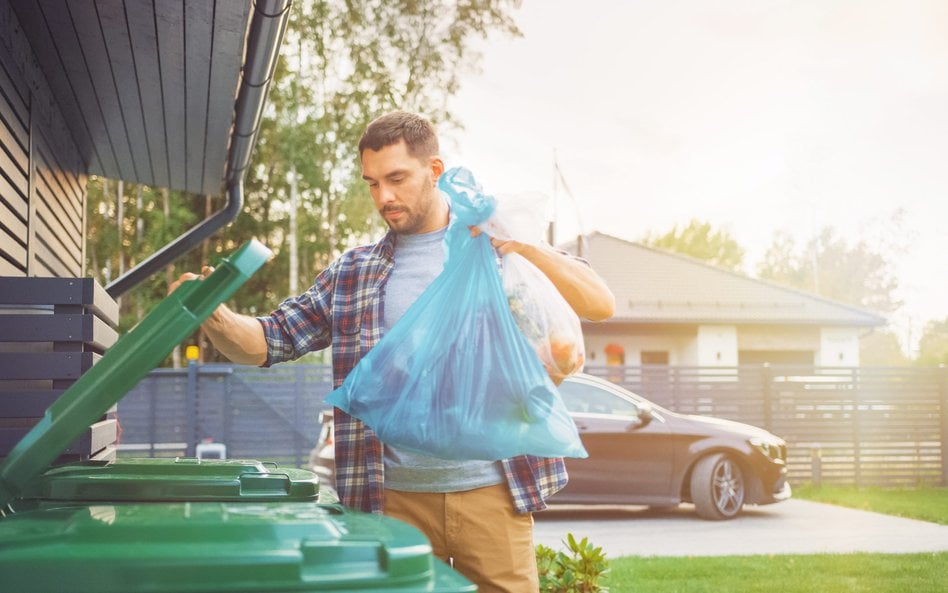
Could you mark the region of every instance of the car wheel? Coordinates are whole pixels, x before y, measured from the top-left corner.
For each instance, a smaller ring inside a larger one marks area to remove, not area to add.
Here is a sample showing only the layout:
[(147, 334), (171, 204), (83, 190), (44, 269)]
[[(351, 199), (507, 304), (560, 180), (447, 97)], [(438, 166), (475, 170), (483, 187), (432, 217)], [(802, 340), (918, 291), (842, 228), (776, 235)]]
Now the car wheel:
[(730, 519), (736, 516), (742, 508), (745, 497), (745, 485), (742, 472), (738, 464), (725, 454), (719, 453), (701, 458), (694, 467), (691, 478), (691, 496), (699, 516), (706, 519), (715, 520)]

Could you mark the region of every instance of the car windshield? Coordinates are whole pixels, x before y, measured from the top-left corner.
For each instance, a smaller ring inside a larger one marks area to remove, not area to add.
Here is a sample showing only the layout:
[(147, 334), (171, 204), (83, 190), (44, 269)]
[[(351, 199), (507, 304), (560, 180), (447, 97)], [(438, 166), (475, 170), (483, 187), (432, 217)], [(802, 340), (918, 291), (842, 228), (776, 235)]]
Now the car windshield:
[(606, 414), (628, 417), (638, 417), (639, 409), (636, 404), (614, 393), (594, 384), (577, 381), (567, 380), (558, 388), (568, 409), (571, 413)]

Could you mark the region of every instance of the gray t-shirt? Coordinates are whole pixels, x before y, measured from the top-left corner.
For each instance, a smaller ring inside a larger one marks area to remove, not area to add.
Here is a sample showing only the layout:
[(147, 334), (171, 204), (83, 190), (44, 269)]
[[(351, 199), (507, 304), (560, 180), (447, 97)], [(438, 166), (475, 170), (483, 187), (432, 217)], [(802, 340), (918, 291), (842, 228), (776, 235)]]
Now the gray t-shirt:
[[(396, 490), (420, 492), (455, 492), (499, 484), (504, 480), (500, 462), (447, 460), (398, 449), (385, 445), (384, 451), (385, 487)], [(394, 265), (388, 276), (383, 297), (384, 330), (389, 331), (441, 271), (444, 263), (443, 239), (447, 228), (435, 232), (417, 235), (399, 235), (396, 240), (394, 256)]]

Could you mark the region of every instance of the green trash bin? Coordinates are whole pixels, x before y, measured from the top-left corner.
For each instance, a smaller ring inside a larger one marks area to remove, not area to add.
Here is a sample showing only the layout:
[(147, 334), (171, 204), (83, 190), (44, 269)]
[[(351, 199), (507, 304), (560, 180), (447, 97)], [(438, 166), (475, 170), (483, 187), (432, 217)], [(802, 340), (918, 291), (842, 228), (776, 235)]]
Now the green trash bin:
[(14, 448), (0, 466), (0, 591), (149, 592), (258, 591), (434, 591), (462, 593), (475, 590), (474, 585), (433, 557), (429, 542), (414, 528), (389, 518), (347, 511), (337, 504), (316, 504), (320, 489), (315, 474), (306, 470), (282, 469), (256, 461), (177, 459), (145, 459), (71, 464), (50, 468), (51, 461), (90, 424), (98, 419), (259, 268), (271, 254), (263, 245), (252, 241), (224, 260), (206, 280), (187, 282), (167, 297), (50, 407), (43, 418)]
[(74, 505), (17, 513), (0, 520), (0, 590), (22, 593), (57, 592), (84, 593), (322, 592), (331, 591), (366, 592), (471, 593), (476, 587), (432, 556), (429, 543), (417, 530), (392, 518), (344, 511), (338, 506), (303, 503), (153, 503), (131, 504)]
[(274, 463), (251, 460), (202, 460), (194, 458), (153, 458), (131, 459), (120, 458), (113, 461), (89, 461), (52, 467), (23, 486), (16, 499), (10, 502), (11, 509), (15, 511), (54, 506), (69, 502), (95, 503), (100, 502), (306, 502), (326, 501), (327, 489), (320, 490), (318, 478), (312, 471), (293, 468), (280, 468)]

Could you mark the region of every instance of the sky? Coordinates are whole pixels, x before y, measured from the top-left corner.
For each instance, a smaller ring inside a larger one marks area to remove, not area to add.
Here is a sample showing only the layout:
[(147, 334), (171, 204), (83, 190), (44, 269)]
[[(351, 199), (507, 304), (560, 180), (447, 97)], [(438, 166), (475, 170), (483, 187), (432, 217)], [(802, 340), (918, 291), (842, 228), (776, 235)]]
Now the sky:
[[(914, 345), (926, 320), (948, 317), (948, 44), (948, 1), (920, 0), (634, 0), (526, 0), (514, 14), (523, 38), (492, 37), (481, 45), (480, 72), (470, 72), (450, 106), (465, 128), (448, 133), (442, 149), (448, 164), (468, 166), (489, 193), (542, 192), (555, 198), (559, 240), (594, 230), (634, 241), (698, 218), (727, 231), (746, 249), (745, 271), (752, 275), (776, 231), (787, 231), (801, 244), (829, 224), (851, 243), (862, 240), (887, 252), (894, 244), (902, 251), (891, 256), (905, 306), (890, 319), (903, 345)], [(574, 198), (554, 186), (554, 159)]]

